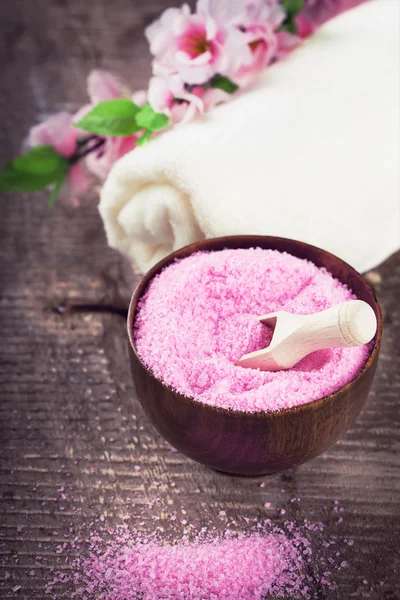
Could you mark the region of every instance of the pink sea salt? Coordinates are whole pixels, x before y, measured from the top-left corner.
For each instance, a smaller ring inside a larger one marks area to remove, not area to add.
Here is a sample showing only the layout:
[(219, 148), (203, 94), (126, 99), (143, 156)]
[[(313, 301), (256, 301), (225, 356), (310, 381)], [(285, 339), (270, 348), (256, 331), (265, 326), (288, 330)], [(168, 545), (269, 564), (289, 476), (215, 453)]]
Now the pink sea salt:
[(89, 592), (94, 596), (102, 591), (102, 600), (129, 600), (135, 598), (146, 600), (205, 600), (260, 600), (267, 594), (280, 597), (285, 594), (293, 593), (302, 595), (304, 580), (302, 573), (304, 567), (301, 555), (301, 547), (310, 543), (298, 535), (290, 540), (282, 533), (242, 535), (236, 538), (219, 538), (176, 545), (164, 545), (154, 541), (149, 542), (140, 536), (128, 543), (119, 541), (108, 546), (107, 550), (96, 554), (92, 552), (84, 564), (85, 583), (80, 593)]
[(257, 321), (256, 316), (281, 309), (300, 314), (313, 313), (354, 297), (351, 291), (324, 269), (316, 267), (313, 263), (279, 251), (255, 248), (196, 253), (167, 267), (153, 279), (139, 304), (134, 334), (139, 354), (156, 376), (180, 392), (193, 397), (206, 404), (235, 410), (258, 411), (273, 411), (306, 403), (335, 391), (354, 377), (369, 356), (369, 346), (321, 350), (310, 355), (288, 371), (267, 372), (235, 366), (235, 362), (244, 354), (268, 346), (272, 334), (269, 328)]

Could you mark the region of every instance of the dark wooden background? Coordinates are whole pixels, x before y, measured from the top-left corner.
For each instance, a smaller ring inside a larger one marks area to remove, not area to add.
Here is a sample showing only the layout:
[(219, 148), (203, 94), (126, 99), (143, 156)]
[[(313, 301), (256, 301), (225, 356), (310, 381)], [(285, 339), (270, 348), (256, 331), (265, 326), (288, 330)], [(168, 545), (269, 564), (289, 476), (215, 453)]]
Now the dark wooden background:
[[(4, 196), (1, 200), (0, 238), (1, 246), (1, 362), (0, 579), (7, 570), (12, 576), (0, 584), (0, 598), (45, 599), (44, 586), (51, 578), (51, 567), (57, 565), (57, 549), (70, 527), (79, 534), (101, 514), (116, 524), (128, 512), (134, 525), (143, 507), (156, 493), (175, 510), (184, 505), (194, 526), (207, 519), (224, 529), (217, 512), (224, 510), (245, 529), (245, 518), (264, 518), (263, 502), (272, 502), (271, 516), (279, 523), (278, 509), (285, 506), (289, 519), (322, 521), (327, 525), (325, 536), (333, 535), (349, 567), (336, 572), (337, 591), (317, 591), (320, 600), (380, 599), (393, 600), (400, 597), (399, 571), (400, 476), (399, 469), (400, 432), (399, 421), (400, 379), (400, 253), (370, 274), (379, 295), (385, 315), (385, 330), (379, 370), (367, 405), (352, 430), (325, 454), (289, 473), (268, 477), (265, 488), (258, 487), (260, 479), (228, 477), (212, 472), (171, 451), (148, 423), (134, 394), (128, 367), (124, 318), (114, 314), (102, 313), (57, 314), (52, 308), (64, 302), (107, 303), (126, 306), (136, 280), (127, 261), (107, 247), (97, 207), (98, 198), (94, 190), (82, 199), (61, 200), (49, 215), (46, 194)], [(30, 126), (57, 110), (74, 109), (85, 102), (85, 76), (93, 67), (100, 67), (120, 73), (136, 89), (144, 87), (149, 76), (150, 58), (142, 28), (171, 3), (167, 0), (85, 0), (3, 0), (0, 4), (1, 126), (0, 162), (18, 153)], [(145, 512), (144, 528), (151, 531), (160, 512), (156, 505)], [(331, 505), (334, 498), (344, 506), (343, 523), (339, 526)], [(60, 586), (59, 592), (69, 599), (74, 586)], [(35, 566), (36, 555), (44, 555), (43, 567)], [(343, 537), (356, 540), (352, 547), (342, 543)], [(300, 503), (290, 504), (292, 496), (300, 496)], [(60, 499), (59, 487), (64, 487), (66, 498)], [(16, 584), (22, 587), (17, 593), (11, 591)], [(165, 520), (166, 532), (172, 524)]]

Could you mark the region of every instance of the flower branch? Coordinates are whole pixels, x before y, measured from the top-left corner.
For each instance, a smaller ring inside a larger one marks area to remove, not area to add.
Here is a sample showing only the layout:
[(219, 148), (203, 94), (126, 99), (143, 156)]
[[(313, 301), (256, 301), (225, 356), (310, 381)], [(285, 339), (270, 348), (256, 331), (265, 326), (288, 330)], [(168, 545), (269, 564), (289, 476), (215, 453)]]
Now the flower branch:
[[(78, 162), (90, 154), (90, 153), (98, 151), (103, 148), (106, 142), (106, 139), (95, 135), (82, 140), (77, 141), (77, 149), (75, 153), (69, 160), (70, 166)], [(88, 145), (92, 141), (95, 143), (92, 145)]]
[[(298, 27), (306, 36), (313, 31), (318, 21), (322, 21), (320, 6), (333, 0), (197, 0), (195, 13), (185, 4), (179, 8), (169, 8), (144, 31), (153, 57), (153, 73), (147, 90), (132, 94), (119, 79), (104, 71), (96, 70), (88, 76), (88, 93), (90, 102), (73, 115), (63, 112), (52, 116), (46, 121), (32, 128), (28, 138), (29, 149), (25, 154), (5, 164), (0, 174), (0, 191), (32, 192), (49, 187), (51, 193), (49, 204), (53, 204), (59, 192), (68, 188), (76, 194), (82, 193), (88, 186), (88, 175), (92, 174), (104, 180), (113, 165), (120, 157), (179, 123), (185, 123), (222, 102), (226, 102), (239, 90), (249, 85), (260, 72), (293, 50), (299, 44)], [(353, 4), (361, 0), (334, 0)]]

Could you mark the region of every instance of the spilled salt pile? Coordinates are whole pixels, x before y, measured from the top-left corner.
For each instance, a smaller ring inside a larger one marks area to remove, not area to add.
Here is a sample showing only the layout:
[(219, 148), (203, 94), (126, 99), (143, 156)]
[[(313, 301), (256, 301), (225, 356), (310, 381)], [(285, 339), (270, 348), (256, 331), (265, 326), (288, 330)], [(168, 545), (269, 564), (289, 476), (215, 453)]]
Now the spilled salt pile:
[[(335, 520), (338, 529), (326, 532), (324, 523), (305, 520), (297, 523), (287, 520), (275, 525), (271, 519), (260, 519), (255, 516), (243, 518), (246, 531), (238, 531), (239, 522), (227, 518), (226, 510), (218, 512), (224, 528), (217, 527), (213, 521), (203, 521), (200, 527), (185, 519), (186, 526), (183, 535), (181, 528), (158, 526), (154, 531), (140, 530), (125, 523), (116, 526), (102, 515), (94, 522), (87, 523), (84, 531), (78, 533), (72, 529), (64, 536), (67, 541), (57, 546), (57, 566), (45, 556), (36, 556), (37, 567), (48, 569), (51, 575), (46, 584), (45, 591), (50, 600), (160, 600), (263, 600), (267, 598), (283, 598), (317, 600), (324, 591), (337, 589), (335, 578), (338, 572), (348, 568), (348, 549), (354, 545), (354, 539), (340, 539), (341, 517)], [(336, 499), (332, 507), (334, 513), (343, 513), (344, 509)], [(137, 520), (148, 515), (149, 505), (136, 515)], [(160, 501), (163, 514), (170, 509)], [(297, 496), (289, 500), (289, 504), (301, 501)], [(187, 511), (181, 507), (179, 513), (187, 516)], [(171, 524), (174, 516), (175, 512), (169, 514)], [(287, 511), (277, 508), (280, 515)], [(156, 513), (154, 519), (161, 519)]]
[(162, 545), (142, 539), (136, 534), (134, 539), (114, 542), (102, 553), (96, 555), (92, 552), (84, 564), (86, 583), (78, 592), (79, 597), (98, 597), (104, 600), (130, 600), (136, 598), (143, 600), (258, 600), (269, 594), (277, 597), (293, 593), (304, 597), (307, 590), (302, 573), (303, 562), (300, 550), (305, 548), (310, 542), (295, 534), (290, 541), (283, 533), (271, 533), (266, 535), (256, 534), (229, 539), (221, 538), (176, 545)]
[(135, 340), (138, 351), (143, 360), (156, 376), (180, 392), (193, 397), (206, 404), (235, 410), (258, 411), (272, 411), (307, 403), (335, 391), (355, 377), (367, 359), (370, 351), (368, 346), (322, 350), (309, 355), (289, 371), (265, 372), (233, 365), (242, 355), (268, 346), (271, 336), (270, 330), (256, 320), (256, 316), (280, 310), (301, 314), (317, 312), (354, 297), (351, 291), (324, 269), (319, 268), (310, 262), (279, 251), (254, 248), (196, 253), (169, 266), (153, 279), (140, 302), (135, 324)]
[[(236, 520), (228, 521), (221, 532), (211, 521), (197, 529), (191, 522), (182, 537), (173, 527), (168, 533), (162, 526), (151, 532), (139, 530), (126, 524), (114, 527), (101, 515), (95, 522), (87, 523), (88, 529), (79, 533), (72, 528), (64, 536), (65, 542), (57, 545), (57, 568), (51, 555), (36, 555), (35, 566), (48, 572), (49, 576), (44, 591), (49, 600), (156, 600), (263, 600), (267, 598), (283, 598), (317, 600), (325, 590), (336, 590), (335, 574), (349, 567), (347, 548), (354, 546), (354, 539), (343, 539), (339, 546), (338, 530), (327, 537), (324, 523), (283, 521), (278, 527), (270, 519), (244, 518), (245, 523), (254, 523), (244, 532), (238, 532)], [(26, 572), (22, 587), (6, 570), (6, 576), (11, 582), (9, 589), (16, 586), (26, 591), (26, 578), (35, 577), (36, 571)], [(332, 511), (343, 512), (343, 508), (336, 499)], [(227, 511), (219, 511), (225, 520)], [(11, 561), (6, 558), (5, 562), (11, 567)], [(54, 531), (54, 536), (58, 537), (60, 532)]]

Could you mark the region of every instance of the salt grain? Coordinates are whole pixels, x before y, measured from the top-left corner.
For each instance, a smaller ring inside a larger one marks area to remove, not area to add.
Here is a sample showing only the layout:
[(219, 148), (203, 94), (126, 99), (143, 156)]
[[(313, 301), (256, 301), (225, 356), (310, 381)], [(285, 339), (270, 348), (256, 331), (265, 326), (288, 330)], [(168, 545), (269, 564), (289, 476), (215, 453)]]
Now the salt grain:
[(219, 538), (169, 545), (143, 539), (134, 534), (127, 533), (109, 545), (105, 551), (100, 549), (98, 543), (94, 544), (94, 550), (84, 562), (85, 584), (80, 592), (80, 598), (86, 593), (93, 597), (102, 592), (101, 598), (105, 600), (139, 597), (145, 600), (160, 598), (166, 600), (215, 598), (219, 600), (249, 600), (260, 599), (270, 592), (274, 594), (301, 593), (303, 581), (301, 573), (303, 566), (300, 547), (309, 541), (295, 535), (291, 541), (282, 533), (242, 535), (235, 538)]
[(348, 288), (311, 262), (278, 251), (253, 248), (196, 253), (167, 267), (151, 282), (139, 304), (134, 333), (137, 348), (144, 362), (151, 368), (155, 375), (179, 391), (207, 404), (237, 410), (256, 411), (272, 411), (306, 403), (335, 391), (354, 377), (370, 355), (368, 346), (328, 349), (312, 353), (289, 371), (265, 372), (235, 366), (235, 362), (244, 354), (267, 346), (272, 334), (268, 327), (258, 322), (256, 316), (281, 309), (300, 314), (304, 314), (320, 311), (340, 302), (354, 298)]

